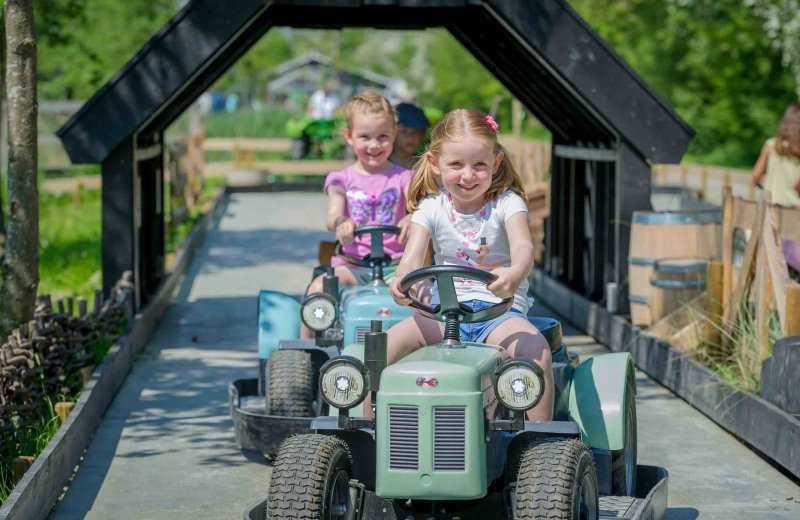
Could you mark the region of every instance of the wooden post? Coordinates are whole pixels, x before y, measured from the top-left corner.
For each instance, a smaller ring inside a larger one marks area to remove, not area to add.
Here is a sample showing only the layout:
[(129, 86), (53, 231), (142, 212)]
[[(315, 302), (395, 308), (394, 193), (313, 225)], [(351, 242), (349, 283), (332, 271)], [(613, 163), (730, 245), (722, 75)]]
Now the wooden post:
[(681, 162), (680, 167), (680, 186), (682, 187), (686, 187), (687, 185), (688, 170), (686, 164)]
[(708, 262), (707, 270), (706, 313), (709, 320), (705, 323), (704, 340), (710, 344), (717, 346), (721, 344), (721, 335), (720, 335), (723, 306), (723, 262), (712, 260)]
[(83, 183), (78, 179), (75, 183), (73, 198), (73, 208), (80, 208), (81, 204), (83, 187)]
[(722, 310), (722, 316), (724, 323), (730, 315), (730, 303), (732, 291), (732, 271), (733, 267), (732, 263), (733, 247), (733, 205), (732, 188), (728, 183), (723, 189), (723, 211), (722, 234), (722, 292), (721, 296)]
[(76, 403), (70, 402), (59, 402), (55, 404), (54, 408), (57, 415), (61, 424), (63, 424), (74, 407)]
[[(770, 355), (771, 349), (769, 334), (769, 326), (770, 310), (769, 305), (771, 298), (771, 288), (770, 271), (768, 265), (768, 260), (765, 248), (761, 246), (756, 265), (755, 286), (756, 292), (756, 312), (755, 319), (756, 341), (756, 351), (752, 359), (752, 364), (753, 374), (760, 373), (762, 362)], [(770, 238), (762, 236), (762, 240)]]
[(725, 170), (723, 176), (723, 187), (730, 187), (731, 185), (731, 174), (730, 170)]
[(792, 283), (787, 286), (786, 295), (786, 321), (784, 324), (784, 332), (787, 337), (800, 335), (800, 284)]
[(707, 192), (708, 184), (708, 171), (707, 167), (702, 167), (701, 172), (701, 186), (697, 197), (701, 200), (705, 200)]

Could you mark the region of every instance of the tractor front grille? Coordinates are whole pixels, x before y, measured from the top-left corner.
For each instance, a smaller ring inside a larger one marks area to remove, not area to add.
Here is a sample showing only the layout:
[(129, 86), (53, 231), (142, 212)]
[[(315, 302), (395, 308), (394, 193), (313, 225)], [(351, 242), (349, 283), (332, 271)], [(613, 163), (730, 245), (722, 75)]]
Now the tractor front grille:
[(361, 345), (365, 344), (365, 336), (367, 332), (369, 332), (370, 328), (368, 327), (356, 327), (355, 329), (356, 339), (356, 343)]
[(418, 408), (414, 406), (400, 406), (394, 405), (389, 407), (389, 468), (395, 470), (418, 470), (419, 464), (419, 417)]
[(466, 411), (465, 407), (436, 407), (433, 414), (434, 424), (434, 471), (465, 471)]

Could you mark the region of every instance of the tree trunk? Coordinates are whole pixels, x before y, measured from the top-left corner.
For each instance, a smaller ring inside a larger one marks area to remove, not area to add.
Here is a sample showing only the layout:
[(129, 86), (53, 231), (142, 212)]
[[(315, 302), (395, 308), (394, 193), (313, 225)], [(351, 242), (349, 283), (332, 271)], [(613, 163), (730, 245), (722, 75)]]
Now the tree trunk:
[(6, 249), (3, 261), (3, 277), (0, 292), (0, 327), (5, 333), (31, 318), (33, 314), (38, 283), (38, 223), (39, 217), (37, 175), (37, 105), (36, 78), (36, 50), (33, 15), (33, 0), (5, 0), (5, 13), (7, 61), (6, 86), (7, 91), (9, 156), (8, 173), (8, 194), (9, 208)]

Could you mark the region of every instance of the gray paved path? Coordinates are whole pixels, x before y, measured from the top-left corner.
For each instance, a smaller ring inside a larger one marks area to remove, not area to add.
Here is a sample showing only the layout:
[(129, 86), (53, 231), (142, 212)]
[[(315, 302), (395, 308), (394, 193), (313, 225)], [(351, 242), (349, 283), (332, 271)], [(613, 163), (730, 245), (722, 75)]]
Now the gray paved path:
[[(240, 519), (243, 508), (265, 495), (270, 469), (260, 457), (242, 453), (236, 446), (228, 416), (226, 386), (231, 379), (256, 376), (255, 297), (260, 287), (300, 294), (305, 288), (320, 239), (328, 235), (321, 230), (326, 202), (318, 193), (233, 194), (227, 202), (223, 216), (206, 240), (161, 324), (104, 417), (73, 481), (49, 518), (56, 519)], [(670, 471), (669, 502), (671, 519), (715, 518), (800, 518), (800, 489), (721, 429), (671, 393), (639, 373), (638, 405), (640, 462), (663, 465)], [(569, 328), (568, 342), (582, 357), (603, 351), (603, 346)]]

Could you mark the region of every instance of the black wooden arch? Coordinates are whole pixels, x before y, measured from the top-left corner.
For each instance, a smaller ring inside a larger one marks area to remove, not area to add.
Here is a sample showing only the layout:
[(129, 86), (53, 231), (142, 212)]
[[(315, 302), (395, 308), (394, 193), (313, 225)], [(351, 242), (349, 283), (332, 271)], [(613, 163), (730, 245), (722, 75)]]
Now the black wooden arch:
[[(163, 131), (272, 26), (307, 28), (373, 27), (387, 29), (417, 29), (444, 26), (553, 133), (552, 208), (547, 228), (546, 271), (551, 275), (599, 302), (608, 283), (626, 284), (629, 223), (633, 210), (649, 209), (650, 162), (679, 162), (694, 132), (607, 46), (563, 0), (232, 0), (193, 0), (177, 13), (144, 47), (57, 132), (73, 163), (101, 163), (103, 180), (103, 277), (106, 290), (126, 268), (134, 271), (138, 301), (143, 304), (156, 289), (163, 274)], [(626, 291), (620, 291), (619, 310), (627, 309)]]

